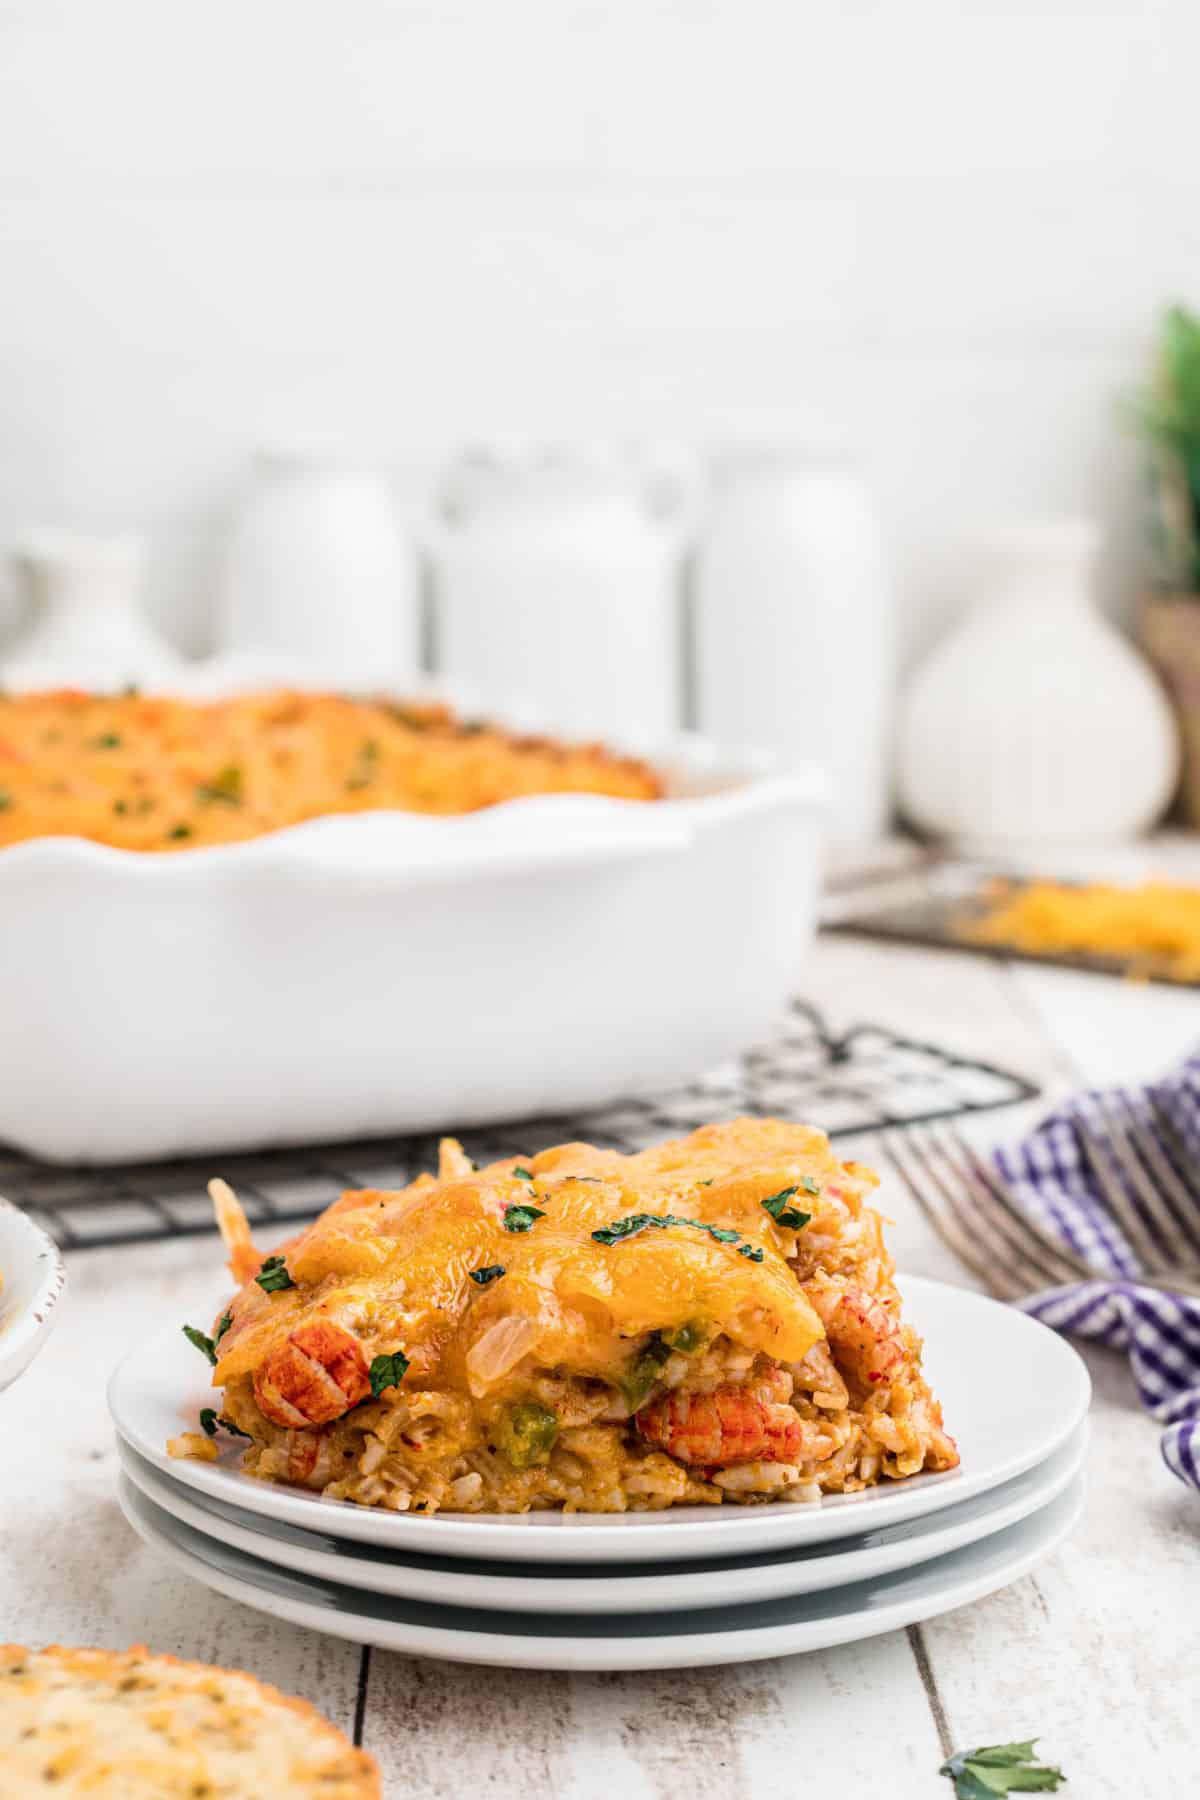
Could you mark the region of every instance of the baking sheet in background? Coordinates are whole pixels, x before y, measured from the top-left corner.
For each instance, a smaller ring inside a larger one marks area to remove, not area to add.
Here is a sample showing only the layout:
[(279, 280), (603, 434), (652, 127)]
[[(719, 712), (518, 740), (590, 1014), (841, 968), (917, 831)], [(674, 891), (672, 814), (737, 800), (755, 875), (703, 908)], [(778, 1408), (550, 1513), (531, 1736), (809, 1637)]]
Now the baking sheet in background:
[(951, 860), (945, 853), (914, 844), (892, 847), (892, 856), (857, 874), (852, 867), (835, 870), (826, 885), (820, 924), (823, 930), (871, 939), (1019, 961), (1187, 989), (1200, 986), (1132, 966), (1128, 959), (1088, 953), (1039, 953), (1004, 944), (975, 942), (961, 934), (962, 922), (982, 913), (988, 886), (996, 880), (1011, 884), (1036, 878), (1064, 883), (1109, 882), (1129, 886), (1151, 878), (1200, 887), (1200, 840), (1191, 840), (1197, 859), (1193, 876), (1154, 867), (1154, 843), (1128, 846), (1109, 851), (1046, 856), (1047, 867), (1032, 868), (1027, 859), (1015, 859), (1008, 866)]

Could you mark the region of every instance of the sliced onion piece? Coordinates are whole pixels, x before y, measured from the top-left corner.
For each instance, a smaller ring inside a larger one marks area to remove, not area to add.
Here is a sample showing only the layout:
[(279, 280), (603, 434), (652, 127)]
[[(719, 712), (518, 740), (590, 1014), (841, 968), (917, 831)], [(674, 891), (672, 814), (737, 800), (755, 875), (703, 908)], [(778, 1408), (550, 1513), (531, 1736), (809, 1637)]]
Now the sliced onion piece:
[(480, 1396), (502, 1379), (529, 1350), (537, 1334), (533, 1321), (524, 1316), (508, 1315), (492, 1324), (472, 1347), (466, 1358), (467, 1379), (473, 1395)]

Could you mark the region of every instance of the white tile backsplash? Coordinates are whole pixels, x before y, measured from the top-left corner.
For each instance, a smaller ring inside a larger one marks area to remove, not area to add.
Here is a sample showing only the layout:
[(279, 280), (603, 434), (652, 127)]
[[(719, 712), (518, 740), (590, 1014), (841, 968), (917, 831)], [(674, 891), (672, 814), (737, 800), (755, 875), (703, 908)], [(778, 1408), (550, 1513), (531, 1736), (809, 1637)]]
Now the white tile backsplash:
[(246, 448), (261, 436), (313, 431), (341, 438), (387, 464), (411, 504), (447, 445), (491, 432), (676, 434), (699, 443), (732, 431), (847, 437), (862, 447), (896, 549), (910, 645), (924, 641), (962, 589), (964, 528), (1013, 511), (1096, 508), (1112, 525), (1107, 597), (1119, 609), (1136, 586), (1137, 458), (1115, 423), (1115, 395), (1139, 375), (1157, 308), (1174, 295), (1200, 300), (1200, 212), (1192, 122), (1200, 17), (1191, 0), (978, 4), (973, 0), (853, 0), (834, 9), (782, 0), (507, 0), (215, 1), (196, 13), (148, 0), (0, 0), (0, 543), (34, 521), (145, 525), (153, 533), (152, 604), (182, 643), (200, 648), (223, 528)]

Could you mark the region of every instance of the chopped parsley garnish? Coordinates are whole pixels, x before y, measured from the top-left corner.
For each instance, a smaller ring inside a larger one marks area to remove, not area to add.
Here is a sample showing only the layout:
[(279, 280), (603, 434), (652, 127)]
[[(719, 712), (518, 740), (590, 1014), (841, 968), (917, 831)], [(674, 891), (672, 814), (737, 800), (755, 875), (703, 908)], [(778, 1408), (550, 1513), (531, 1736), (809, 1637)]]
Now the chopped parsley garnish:
[(172, 827), (166, 835), (168, 839), (177, 841), (190, 838), (193, 834), (193, 829), (191, 825), (185, 822), (181, 822)]
[(503, 1219), (504, 1229), (510, 1232), (521, 1233), (528, 1231), (536, 1220), (545, 1216), (544, 1211), (534, 1206), (525, 1204), (514, 1204), (506, 1207)]
[(13, 805), (12, 795), (8, 790), (0, 789), (0, 812), (7, 810)]
[(490, 1265), (469, 1272), (469, 1278), (480, 1287), (484, 1287), (494, 1280), (503, 1276), (506, 1271), (504, 1265)]
[(379, 755), (379, 746), (377, 740), (367, 739), (359, 748), (345, 785), (348, 790), (358, 790), (366, 787), (375, 779)]
[(762, 1263), (764, 1254), (762, 1247), (753, 1247), (747, 1244), (738, 1246), (738, 1254), (755, 1263)]
[(241, 805), (243, 798), (243, 774), (240, 765), (228, 765), (219, 771), (211, 782), (199, 785), (195, 791), (197, 801), (202, 804), (223, 804), (233, 806)]
[(793, 1184), (762, 1200), (761, 1205), (779, 1226), (794, 1229), (800, 1229), (810, 1221), (811, 1215), (798, 1209), (789, 1207), (787, 1203), (800, 1191), (800, 1187)]
[(181, 1327), (184, 1335), (195, 1348), (205, 1355), (210, 1364), (215, 1365), (217, 1361), (214, 1342), (211, 1338), (193, 1326), (186, 1324)]
[(375, 1357), (370, 1364), (369, 1375), (372, 1395), (377, 1398), (387, 1389), (398, 1386), (410, 1366), (409, 1360), (400, 1350), (390, 1354), (382, 1354)]
[(941, 1766), (939, 1772), (952, 1780), (959, 1800), (993, 1800), (1012, 1793), (1055, 1792), (1066, 1779), (1059, 1768), (1035, 1762), (1035, 1740), (1020, 1742), (984, 1747), (956, 1754)]
[(401, 705), (389, 703), (383, 708), (394, 721), (414, 731), (423, 731), (429, 729), (432, 721), (428, 715), (415, 712)]
[(274, 1255), (267, 1258), (255, 1279), (264, 1292), (271, 1293), (293, 1287), (295, 1284), (285, 1266), (285, 1258), (281, 1255)]
[(662, 1228), (669, 1222), (674, 1222), (669, 1215), (655, 1216), (648, 1214), (633, 1214), (616, 1221), (606, 1227), (593, 1231), (591, 1235), (594, 1240), (607, 1245), (612, 1245), (652, 1225)]
[(733, 1229), (715, 1226), (706, 1222), (667, 1214), (638, 1213), (629, 1215), (591, 1233), (592, 1239), (607, 1245), (613, 1245), (648, 1228), (663, 1229), (674, 1226), (688, 1226), (706, 1233), (721, 1243), (737, 1243), (741, 1233)]
[(512, 1176), (520, 1180), (533, 1181), (534, 1177), (533, 1172), (523, 1165), (516, 1165), (511, 1172)]
[(218, 1415), (213, 1408), (206, 1408), (201, 1410), (199, 1417), (201, 1426), (206, 1434), (211, 1437), (215, 1436), (219, 1426), (234, 1436), (250, 1439), (250, 1434), (244, 1431), (224, 1415)]
[(232, 1324), (232, 1313), (228, 1310), (221, 1318), (218, 1323), (214, 1337), (214, 1346), (218, 1345)]
[(100, 734), (90, 741), (90, 747), (97, 749), (112, 749), (120, 747), (122, 742), (121, 735), (115, 732), (109, 731)]

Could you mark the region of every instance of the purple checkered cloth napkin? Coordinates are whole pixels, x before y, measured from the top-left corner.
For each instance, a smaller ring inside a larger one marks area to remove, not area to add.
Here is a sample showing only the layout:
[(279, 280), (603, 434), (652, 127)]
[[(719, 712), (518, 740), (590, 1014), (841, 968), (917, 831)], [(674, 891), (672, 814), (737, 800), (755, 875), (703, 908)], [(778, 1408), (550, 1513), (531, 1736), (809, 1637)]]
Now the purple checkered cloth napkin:
[[(1075, 1124), (1081, 1119), (1102, 1141), (1111, 1130), (1099, 1094), (1093, 1090), (1076, 1096), (1048, 1116), (1022, 1143), (994, 1153), (995, 1165), (1023, 1208), (1096, 1271), (1096, 1280), (1050, 1289), (1022, 1302), (1023, 1308), (1057, 1330), (1096, 1340), (1128, 1354), (1143, 1404), (1164, 1427), (1160, 1449), (1169, 1468), (1183, 1481), (1200, 1491), (1200, 1299), (1161, 1293), (1138, 1284), (1139, 1260), (1106, 1204), (1088, 1164)], [(1120, 1100), (1163, 1140), (1153, 1101), (1172, 1126), (1192, 1170), (1200, 1173), (1200, 1055), (1198, 1051), (1147, 1090), (1120, 1090)], [(1140, 1213), (1143, 1209), (1135, 1191), (1127, 1186), (1128, 1200)]]

